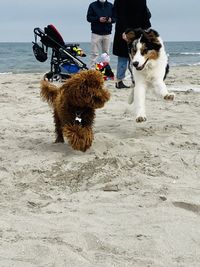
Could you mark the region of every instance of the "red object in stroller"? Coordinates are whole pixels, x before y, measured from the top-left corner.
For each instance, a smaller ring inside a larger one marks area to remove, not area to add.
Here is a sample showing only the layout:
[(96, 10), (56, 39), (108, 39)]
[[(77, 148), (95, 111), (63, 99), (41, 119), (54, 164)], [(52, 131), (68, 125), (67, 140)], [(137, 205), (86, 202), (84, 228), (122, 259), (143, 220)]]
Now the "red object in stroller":
[[(48, 48), (52, 48), (52, 52), (50, 66), (50, 71), (43, 76), (50, 81), (61, 81), (71, 77), (71, 75), (80, 71), (81, 70), (86, 70), (88, 69), (85, 63), (76, 57), (79, 56), (86, 56), (82, 50), (79, 46), (79, 44), (65, 44), (65, 43), (62, 37), (55, 27), (51, 24), (44, 28), (44, 31), (39, 28), (34, 28), (35, 42), (33, 42), (33, 51), (35, 56), (38, 61), (43, 62), (47, 61), (47, 56)], [(37, 41), (37, 37), (39, 37), (40, 45)]]

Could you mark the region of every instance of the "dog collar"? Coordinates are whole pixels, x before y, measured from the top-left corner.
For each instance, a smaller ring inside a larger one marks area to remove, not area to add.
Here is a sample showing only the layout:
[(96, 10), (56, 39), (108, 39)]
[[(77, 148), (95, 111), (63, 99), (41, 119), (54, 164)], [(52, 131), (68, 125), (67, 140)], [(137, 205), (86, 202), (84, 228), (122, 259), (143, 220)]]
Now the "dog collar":
[(83, 113), (83, 111), (78, 110), (77, 112), (76, 110), (75, 117), (75, 124), (78, 123), (76, 124), (81, 124), (82, 122), (82, 117), (81, 117)]
[(75, 119), (75, 123), (81, 124), (82, 120), (82, 118), (78, 116), (76, 116)]

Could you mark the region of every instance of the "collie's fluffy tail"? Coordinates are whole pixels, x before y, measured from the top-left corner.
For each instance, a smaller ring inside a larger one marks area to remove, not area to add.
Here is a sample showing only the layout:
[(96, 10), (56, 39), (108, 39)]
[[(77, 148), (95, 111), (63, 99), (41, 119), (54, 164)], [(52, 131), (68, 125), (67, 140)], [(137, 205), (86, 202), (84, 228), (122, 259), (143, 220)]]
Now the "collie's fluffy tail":
[(50, 104), (52, 104), (54, 101), (59, 91), (59, 88), (51, 83), (47, 81), (41, 81), (41, 87), (40, 85), (41, 90), (40, 95), (43, 101), (45, 101), (49, 103)]

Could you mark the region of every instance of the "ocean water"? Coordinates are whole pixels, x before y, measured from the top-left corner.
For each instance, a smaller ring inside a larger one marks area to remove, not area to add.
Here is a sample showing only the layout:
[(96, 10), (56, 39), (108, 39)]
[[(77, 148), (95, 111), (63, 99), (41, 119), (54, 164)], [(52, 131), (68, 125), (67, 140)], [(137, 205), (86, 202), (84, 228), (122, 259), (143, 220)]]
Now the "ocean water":
[[(48, 54), (48, 58), (46, 62), (42, 63), (36, 60), (33, 53), (32, 48), (32, 42), (28, 43), (0, 43), (0, 74), (9, 73), (44, 73), (49, 71), (50, 67), (51, 49), (49, 49)], [(170, 66), (189, 66), (200, 65), (200, 42), (196, 41), (197, 42), (166, 42), (165, 45), (166, 51), (169, 57), (169, 62)], [(89, 66), (90, 43), (80, 43), (80, 47), (84, 50), (87, 56), (84, 58), (79, 58)], [(116, 56), (111, 55), (111, 65), (113, 69), (116, 69), (117, 60)]]

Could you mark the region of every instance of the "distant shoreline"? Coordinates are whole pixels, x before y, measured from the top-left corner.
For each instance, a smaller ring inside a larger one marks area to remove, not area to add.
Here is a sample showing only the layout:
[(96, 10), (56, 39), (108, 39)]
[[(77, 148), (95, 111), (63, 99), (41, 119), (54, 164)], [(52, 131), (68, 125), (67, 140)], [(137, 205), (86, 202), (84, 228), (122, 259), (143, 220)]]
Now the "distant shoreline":
[[(200, 70), (200, 66), (171, 66), (169, 72), (165, 81), (168, 87), (169, 87), (173, 90), (178, 91), (186, 91), (191, 90), (196, 92), (200, 92), (200, 75), (199, 77)], [(16, 73), (9, 72), (5, 73), (0, 73), (0, 74), (2, 81), (1, 83), (4, 84), (3, 80), (8, 78), (12, 76), (12, 81), (16, 75), (16, 77), (22, 76), (22, 80), (25, 76), (29, 77), (30, 80), (38, 78), (38, 83), (43, 76), (46, 72), (44, 71), (38, 71), (38, 72)], [(127, 71), (126, 80), (129, 84), (130, 80), (130, 76), (129, 71)], [(113, 72), (116, 73), (116, 69), (113, 69)], [(106, 84), (108, 84), (107, 81)]]

